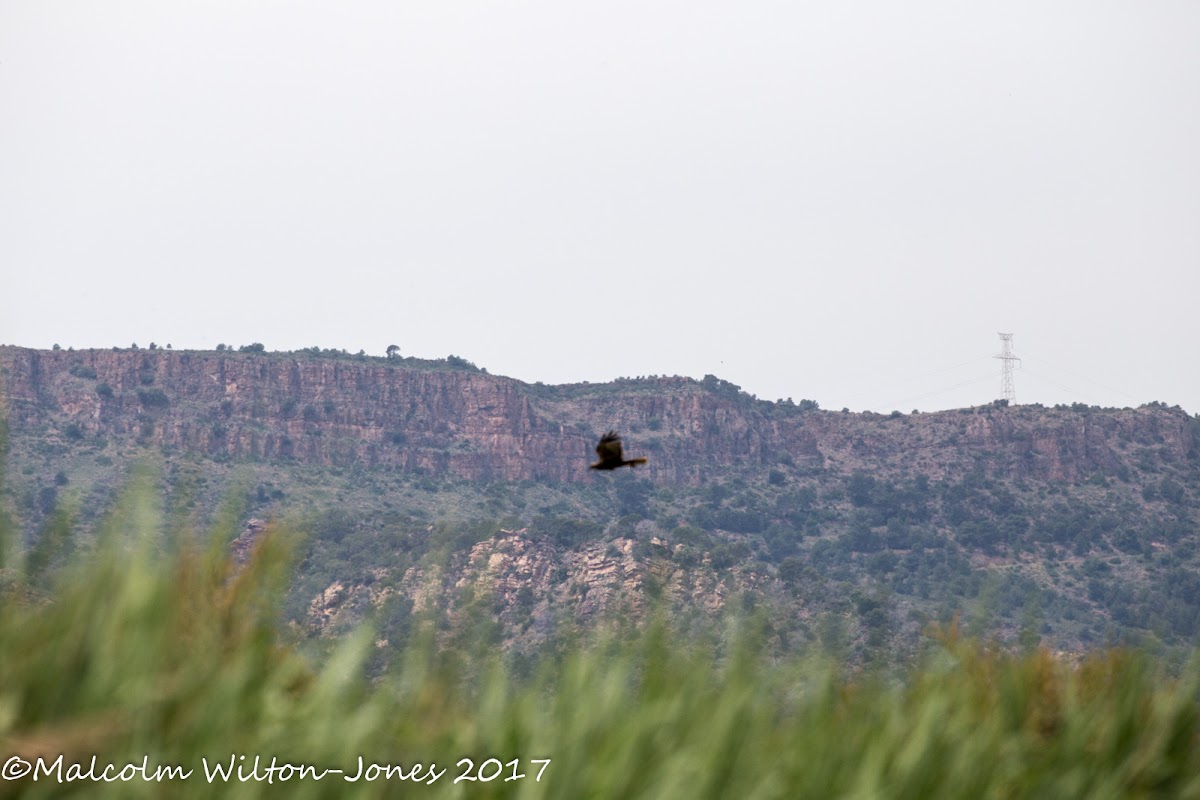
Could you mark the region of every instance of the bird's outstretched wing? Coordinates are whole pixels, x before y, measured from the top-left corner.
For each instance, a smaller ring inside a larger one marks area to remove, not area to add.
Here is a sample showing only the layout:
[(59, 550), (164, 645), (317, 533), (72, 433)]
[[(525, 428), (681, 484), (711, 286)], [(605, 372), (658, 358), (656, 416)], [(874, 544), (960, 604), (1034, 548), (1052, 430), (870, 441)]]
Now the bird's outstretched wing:
[(619, 465), (623, 458), (622, 445), (619, 435), (614, 431), (610, 430), (602, 436), (596, 448), (597, 455), (599, 456), (600, 464), (614, 464)]

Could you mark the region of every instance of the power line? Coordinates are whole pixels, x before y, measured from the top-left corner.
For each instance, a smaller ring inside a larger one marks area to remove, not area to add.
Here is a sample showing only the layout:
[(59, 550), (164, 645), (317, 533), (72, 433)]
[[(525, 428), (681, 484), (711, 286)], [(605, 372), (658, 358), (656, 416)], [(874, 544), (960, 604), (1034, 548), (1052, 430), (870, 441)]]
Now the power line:
[[(1013, 333), (998, 333), (1002, 343), (1001, 353), (991, 356), (981, 356), (960, 363), (915, 374), (909, 378), (927, 377), (957, 369), (979, 362), (987, 358), (1001, 360), (1001, 397), (1013, 405), (1016, 400), (1014, 368), (1019, 368), (1037, 380), (1053, 385), (1078, 397), (1082, 397), (1086, 394), (1055, 379), (1024, 367), (1022, 359), (1013, 352)], [(881, 405), (871, 404), (867, 407), (884, 408), (897, 408), (911, 402), (939, 395), (986, 380), (992, 376), (981, 376), (956, 383), (946, 387), (910, 396), (900, 400)], [(1034, 356), (1029, 355), (1029, 359), (1049, 367), (1052, 371), (1066, 373), (1085, 380), (1090, 384), (1119, 394), (1136, 402), (1138, 398), (1116, 388), (1058, 367)], [(843, 396), (848, 400), (876, 393), (869, 390)]]
[[(910, 378), (921, 378), (939, 374), (977, 363), (992, 358), (986, 355), (976, 357), (960, 363), (913, 374)], [(867, 395), (875, 394), (875, 390), (865, 390), (858, 392), (842, 396), (846, 399), (851, 399)], [(867, 373), (861, 373), (858, 377), (867, 375)], [(971, 382), (975, 382), (973, 378)]]
[(1134, 401), (1138, 401), (1139, 398), (1119, 389), (1094, 380), (1078, 373), (1067, 370), (1036, 357), (1030, 356), (1030, 360), (1043, 364), (1056, 371), (1069, 374), (1087, 381), (1095, 386), (1114, 392)]
[(953, 385), (919, 395), (913, 396), (889, 403), (878, 406), (884, 408), (890, 407), (895, 408), (910, 402), (945, 393), (961, 387), (981, 382), (994, 378), (989, 374), (957, 383)]
[(1070, 393), (1078, 398), (1085, 396), (1085, 393), (1073, 387), (1069, 386), (1047, 376), (1026, 368), (1023, 371), (1027, 374), (1039, 380), (1050, 384)]

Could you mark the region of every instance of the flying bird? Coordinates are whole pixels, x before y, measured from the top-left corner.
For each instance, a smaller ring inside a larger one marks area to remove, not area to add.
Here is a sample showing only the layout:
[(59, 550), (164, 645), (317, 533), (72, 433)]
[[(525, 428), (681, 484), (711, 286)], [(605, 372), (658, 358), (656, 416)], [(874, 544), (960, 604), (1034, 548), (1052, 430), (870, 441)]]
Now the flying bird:
[(602, 436), (596, 448), (596, 452), (599, 457), (599, 461), (590, 465), (590, 469), (601, 470), (612, 470), (624, 466), (634, 467), (648, 462), (648, 458), (642, 457), (627, 460), (623, 458), (622, 445), (619, 435), (611, 430)]

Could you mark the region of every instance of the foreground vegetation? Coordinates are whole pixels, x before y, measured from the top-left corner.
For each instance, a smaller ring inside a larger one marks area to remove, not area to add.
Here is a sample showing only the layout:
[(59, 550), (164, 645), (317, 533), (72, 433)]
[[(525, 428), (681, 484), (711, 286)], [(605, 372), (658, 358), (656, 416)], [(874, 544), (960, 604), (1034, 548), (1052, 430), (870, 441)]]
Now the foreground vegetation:
[[(1035, 648), (1017, 656), (945, 634), (930, 656), (900, 680), (803, 658), (770, 662), (761, 656), (752, 622), (736, 634), (682, 644), (665, 623), (598, 636), (517, 679), (499, 658), (469, 657), (432, 646), (418, 631), (384, 676), (372, 682), (362, 676), (376, 644), (368, 630), (348, 636), (319, 661), (301, 655), (278, 620), (287, 562), (287, 532), (266, 537), (245, 565), (229, 560), (225, 543), (233, 525), (202, 535), (172, 529), (155, 511), (149, 486), (134, 487), (118, 502), (92, 551), (48, 577), (54, 554), (5, 550), (0, 605), (0, 761), (8, 772), (63, 756), (63, 774), (127, 775), (131, 780), (58, 782), (57, 776), (0, 781), (0, 794), (29, 797), (406, 796), (452, 797), (1197, 797), (1200, 791), (1196, 668), (1167, 680), (1151, 660), (1132, 652), (1108, 650), (1073, 663)], [(352, 782), (362, 764), (399, 765), (421, 785), (376, 771)], [(145, 781), (143, 774), (177, 766), (192, 773)], [(215, 762), (236, 767), (232, 778), (206, 777)]]

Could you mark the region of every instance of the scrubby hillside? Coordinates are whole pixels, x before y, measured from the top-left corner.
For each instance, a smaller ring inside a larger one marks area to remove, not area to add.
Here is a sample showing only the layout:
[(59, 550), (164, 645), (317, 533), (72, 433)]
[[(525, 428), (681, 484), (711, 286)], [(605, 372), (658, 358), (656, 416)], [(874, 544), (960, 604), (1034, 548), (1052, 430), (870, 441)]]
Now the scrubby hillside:
[[(46, 525), (61, 508), (77, 512), (86, 530), (136, 460), (158, 460), (167, 510), (177, 519), (209, 520), (232, 489), (241, 520), (294, 517), (309, 531), (287, 611), (294, 623), (316, 637), (344, 629), (373, 614), (387, 640), (401, 640), (415, 619), (434, 618), (445, 636), (486, 637), (529, 651), (613, 614), (638, 616), (665, 604), (680, 618), (713, 619), (733, 609), (761, 608), (769, 619), (772, 645), (782, 650), (814, 645), (864, 658), (913, 649), (930, 622), (954, 616), (1012, 643), (1038, 641), (1073, 650), (1115, 638), (1187, 646), (1200, 636), (1200, 445), (1200, 423), (1180, 409), (1153, 404), (1134, 409), (989, 405), (947, 412), (877, 415), (820, 410), (813, 401), (763, 402), (714, 377), (625, 379), (606, 384), (546, 386), (490, 375), (463, 360), (376, 359), (323, 352), (38, 351), (0, 347), (0, 390), (10, 426), (9, 502), (24, 528), (26, 549), (53, 562)], [(630, 454), (649, 456), (648, 468), (603, 475), (586, 470), (597, 434), (609, 428), (621, 430)]]

